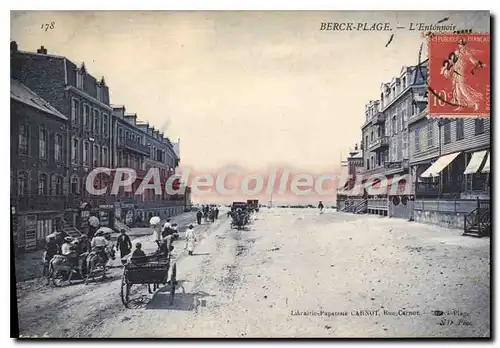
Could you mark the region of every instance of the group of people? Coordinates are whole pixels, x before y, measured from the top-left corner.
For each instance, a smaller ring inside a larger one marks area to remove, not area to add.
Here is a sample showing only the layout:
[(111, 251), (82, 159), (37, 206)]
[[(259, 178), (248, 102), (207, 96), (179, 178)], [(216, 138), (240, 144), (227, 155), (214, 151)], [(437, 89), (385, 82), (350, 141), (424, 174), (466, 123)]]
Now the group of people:
[(198, 211), (196, 216), (198, 225), (201, 225), (202, 219), (203, 218), (207, 221), (209, 220), (213, 222), (214, 221), (218, 218), (219, 214), (219, 210), (217, 206), (202, 205), (201, 209)]
[(61, 255), (65, 257), (68, 263), (75, 267), (77, 266), (80, 255), (90, 251), (94, 251), (98, 253), (106, 263), (108, 259), (106, 251), (107, 248), (112, 247), (111, 237), (109, 233), (105, 233), (92, 227), (87, 235), (82, 235), (75, 239), (63, 231), (56, 231), (48, 235), (46, 238), (44, 261), (50, 262), (55, 255)]

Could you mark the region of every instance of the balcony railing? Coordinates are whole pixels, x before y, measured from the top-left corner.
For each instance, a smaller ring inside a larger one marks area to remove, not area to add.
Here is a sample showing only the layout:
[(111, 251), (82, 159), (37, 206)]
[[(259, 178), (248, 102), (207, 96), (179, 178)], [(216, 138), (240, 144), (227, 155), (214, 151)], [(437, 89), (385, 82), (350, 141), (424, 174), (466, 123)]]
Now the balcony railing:
[(150, 150), (148, 146), (146, 145), (141, 144), (134, 140), (125, 138), (121, 138), (120, 140), (119, 138), (117, 143), (118, 147), (124, 148), (149, 157), (150, 155)]
[(368, 145), (368, 149), (371, 151), (375, 151), (382, 148), (389, 146), (389, 137), (387, 136), (381, 136), (381, 137), (373, 141)]

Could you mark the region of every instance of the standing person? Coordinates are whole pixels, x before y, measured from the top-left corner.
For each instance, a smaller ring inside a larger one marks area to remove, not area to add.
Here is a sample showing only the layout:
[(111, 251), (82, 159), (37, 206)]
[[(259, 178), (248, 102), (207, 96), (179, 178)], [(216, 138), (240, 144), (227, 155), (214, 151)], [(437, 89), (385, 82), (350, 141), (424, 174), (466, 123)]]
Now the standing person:
[(215, 219), (218, 219), (219, 211), (218, 207), (216, 207), (214, 211), (215, 213)]
[(193, 255), (194, 243), (195, 241), (196, 243), (196, 238), (194, 232), (193, 225), (189, 225), (187, 232), (186, 230), (186, 234), (185, 239), (186, 237), (185, 249), (187, 249), (189, 255)]
[(324, 213), (323, 212), (324, 206), (322, 202), (323, 201), (319, 201), (319, 203), (318, 207), (320, 211), (320, 214)]
[(201, 225), (201, 221), (203, 216), (203, 214), (201, 210), (198, 210), (197, 215), (196, 213), (197, 221), (198, 225)]
[(125, 229), (121, 229), (121, 235), (118, 237), (116, 247), (120, 251), (120, 255), (122, 260), (122, 264), (126, 264), (126, 260), (123, 258), (126, 256), (130, 253), (132, 248), (132, 244), (130, 238), (126, 233)]

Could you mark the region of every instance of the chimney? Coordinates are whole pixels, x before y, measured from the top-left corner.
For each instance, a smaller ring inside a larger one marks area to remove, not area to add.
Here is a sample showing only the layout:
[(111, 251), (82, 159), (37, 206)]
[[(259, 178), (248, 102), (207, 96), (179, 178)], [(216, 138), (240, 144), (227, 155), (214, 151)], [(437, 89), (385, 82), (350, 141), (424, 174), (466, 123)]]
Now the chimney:
[(11, 41), (10, 46), (10, 50), (12, 55), (13, 54), (17, 53), (18, 50), (18, 46), (16, 41)]
[(38, 54), (47, 54), (47, 49), (42, 45), (37, 51)]

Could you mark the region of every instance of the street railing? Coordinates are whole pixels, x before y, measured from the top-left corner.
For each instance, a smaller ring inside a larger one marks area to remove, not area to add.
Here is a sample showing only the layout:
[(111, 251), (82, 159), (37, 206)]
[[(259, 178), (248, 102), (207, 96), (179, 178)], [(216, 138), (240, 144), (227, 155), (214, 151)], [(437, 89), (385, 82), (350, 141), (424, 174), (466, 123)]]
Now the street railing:
[[(441, 212), (450, 213), (468, 213), (477, 208), (478, 200), (474, 199), (461, 199), (441, 200), (443, 199), (435, 200), (421, 200), (417, 199), (414, 203), (414, 210), (429, 211)], [(479, 200), (479, 204), (484, 207), (489, 207), (489, 200)]]

